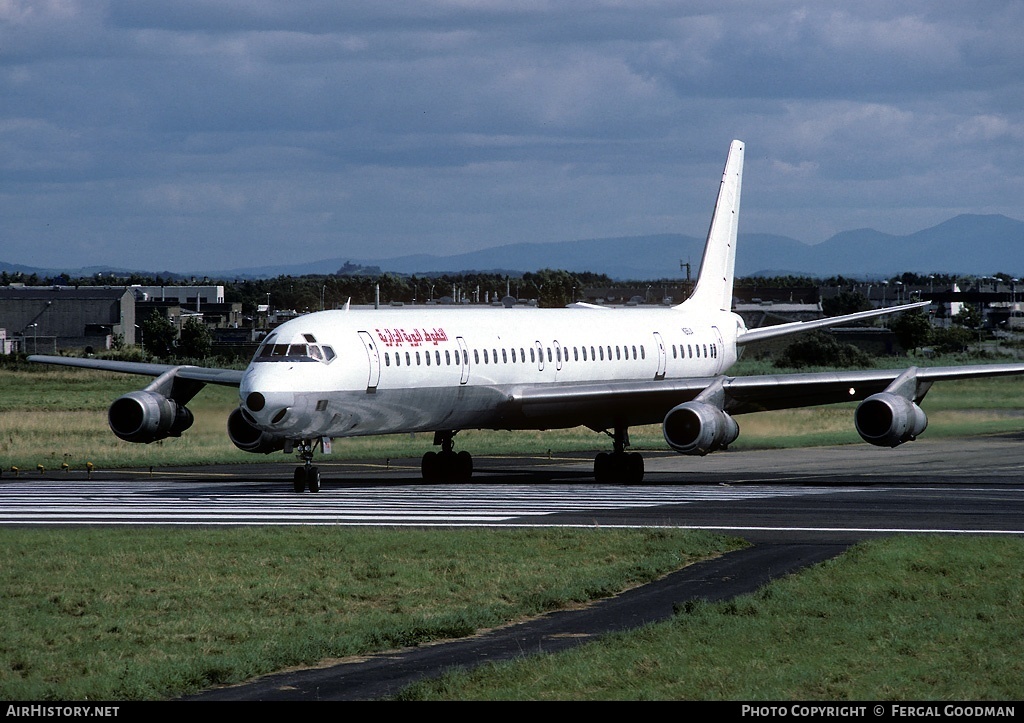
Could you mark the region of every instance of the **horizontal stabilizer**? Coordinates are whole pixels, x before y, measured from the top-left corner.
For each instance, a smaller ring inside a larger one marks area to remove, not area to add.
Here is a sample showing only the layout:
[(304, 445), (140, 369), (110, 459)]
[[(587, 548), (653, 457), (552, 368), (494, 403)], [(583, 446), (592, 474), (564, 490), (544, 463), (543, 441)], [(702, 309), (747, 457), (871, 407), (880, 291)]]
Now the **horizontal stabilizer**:
[(904, 305), (864, 311), (840, 316), (808, 321), (787, 323), (749, 330), (737, 338), (737, 345), (740, 346), (754, 342), (803, 333), (818, 329), (839, 326), (848, 323), (925, 307), (932, 302), (923, 301)]

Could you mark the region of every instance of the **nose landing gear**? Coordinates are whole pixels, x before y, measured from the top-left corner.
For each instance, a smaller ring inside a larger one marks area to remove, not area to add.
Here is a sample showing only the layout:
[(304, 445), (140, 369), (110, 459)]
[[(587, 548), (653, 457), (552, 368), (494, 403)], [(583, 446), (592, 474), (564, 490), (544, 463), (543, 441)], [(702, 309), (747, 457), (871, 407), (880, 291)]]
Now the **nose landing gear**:
[(320, 491), (321, 478), (318, 467), (312, 465), (314, 450), (318, 444), (322, 444), (322, 440), (301, 440), (294, 443), (293, 450), (303, 462), (303, 465), (295, 468), (293, 478), (293, 490), (299, 494), (308, 488), (309, 492), (315, 493)]

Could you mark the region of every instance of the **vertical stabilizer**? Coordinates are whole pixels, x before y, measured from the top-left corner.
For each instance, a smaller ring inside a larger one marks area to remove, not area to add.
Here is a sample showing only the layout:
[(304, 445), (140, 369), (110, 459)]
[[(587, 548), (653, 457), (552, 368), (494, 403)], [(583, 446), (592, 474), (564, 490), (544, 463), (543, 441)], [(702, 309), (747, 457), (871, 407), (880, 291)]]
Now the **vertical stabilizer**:
[(735, 139), (730, 145), (719, 193), (706, 242), (696, 285), (692, 294), (684, 303), (688, 309), (696, 307), (709, 310), (731, 310), (732, 300), (744, 149), (744, 142)]

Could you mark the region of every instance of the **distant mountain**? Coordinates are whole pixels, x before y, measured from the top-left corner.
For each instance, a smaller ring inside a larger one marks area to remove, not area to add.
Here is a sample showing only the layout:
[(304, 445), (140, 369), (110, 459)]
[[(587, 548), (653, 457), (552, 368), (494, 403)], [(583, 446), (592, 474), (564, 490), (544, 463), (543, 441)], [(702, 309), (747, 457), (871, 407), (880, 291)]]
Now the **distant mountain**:
[[(791, 274), (824, 277), (839, 275), (855, 278), (886, 278), (903, 272), (983, 275), (1004, 272), (1024, 277), (1024, 222), (999, 215), (961, 215), (936, 226), (901, 237), (869, 229), (842, 232), (821, 243), (809, 245), (787, 237), (765, 234), (740, 234), (737, 255), (737, 273), (742, 276)], [(200, 271), (176, 276), (220, 278), (260, 278), (284, 275), (333, 274), (344, 268), (366, 267), (401, 274), (455, 273), (465, 271), (491, 271), (518, 273), (546, 268), (603, 273), (619, 281), (682, 277), (680, 264), (689, 262), (694, 278), (699, 268), (704, 239), (676, 234), (657, 235), (569, 241), (557, 243), (520, 243), (449, 256), (419, 254), (383, 259), (336, 258), (300, 264)], [(42, 276), (60, 272), (35, 270)], [(16, 267), (24, 273), (33, 273), (26, 267)], [(0, 271), (11, 267), (0, 262)], [(79, 272), (64, 269), (72, 277)]]

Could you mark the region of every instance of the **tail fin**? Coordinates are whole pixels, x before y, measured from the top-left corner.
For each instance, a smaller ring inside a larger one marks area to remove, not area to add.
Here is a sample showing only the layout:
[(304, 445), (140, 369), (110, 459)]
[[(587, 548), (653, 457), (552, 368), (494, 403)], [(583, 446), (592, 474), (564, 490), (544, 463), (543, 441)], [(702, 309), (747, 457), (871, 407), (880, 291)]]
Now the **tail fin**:
[(689, 308), (698, 307), (710, 310), (731, 310), (732, 298), (744, 152), (744, 142), (735, 139), (730, 145), (719, 193), (706, 242), (696, 285), (692, 294), (684, 303)]

